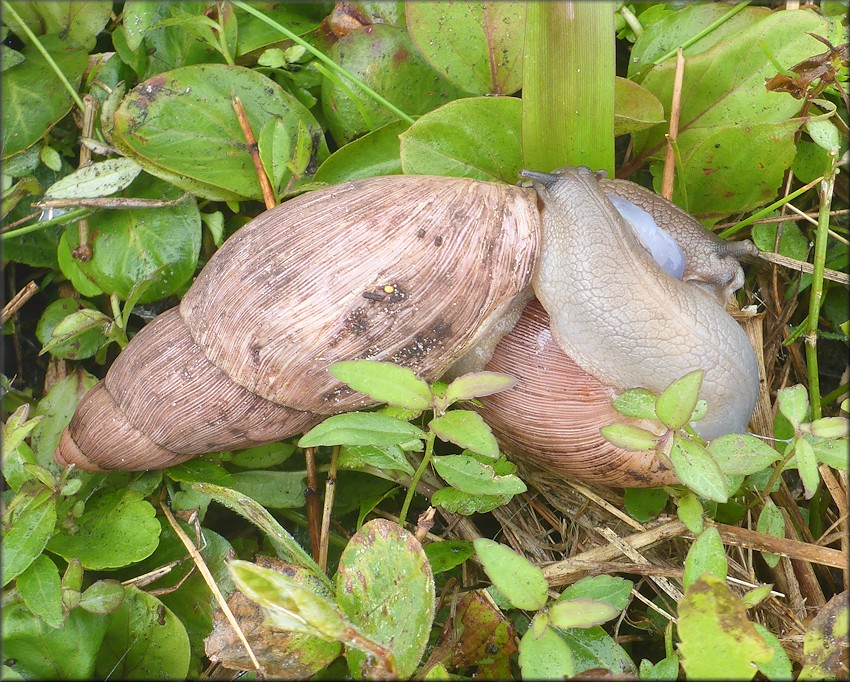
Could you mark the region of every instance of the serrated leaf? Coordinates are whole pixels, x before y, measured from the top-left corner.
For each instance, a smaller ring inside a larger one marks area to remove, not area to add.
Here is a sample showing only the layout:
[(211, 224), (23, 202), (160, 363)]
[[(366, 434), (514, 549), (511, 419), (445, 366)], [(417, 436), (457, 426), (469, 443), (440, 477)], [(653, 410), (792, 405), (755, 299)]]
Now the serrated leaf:
[(516, 379), (510, 375), (494, 372), (481, 371), (469, 373), (459, 377), (450, 383), (445, 392), (445, 400), (448, 406), (462, 400), (470, 400), (474, 398), (486, 396), (512, 388), (516, 383)]
[[(537, 637), (534, 627), (530, 627), (519, 643), (519, 663), (523, 679), (567, 679), (573, 677), (575, 673), (575, 665), (573, 657), (567, 644), (552, 628), (545, 628), (541, 634)], [(538, 613), (535, 619), (540, 618)]]
[(478, 413), (465, 410), (455, 410), (433, 420), (429, 424), (429, 428), (441, 439), (493, 459), (498, 458), (499, 454), (498, 444), (490, 428)]
[(730, 482), (706, 449), (693, 441), (681, 437), (676, 434), (670, 454), (670, 459), (676, 474), (682, 483), (703, 498), (723, 503), (727, 501)]
[(548, 584), (541, 569), (506, 546), (485, 538), (478, 538), (473, 543), (477, 554), (487, 575), (500, 592), (517, 608), (528, 610), (540, 610), (547, 601)]
[(431, 406), (431, 391), (426, 381), (418, 378), (411, 369), (390, 363), (367, 360), (357, 360), (336, 363), (328, 369), (332, 375), (355, 390), (366, 394), (378, 402), (413, 410), (425, 410)]
[(699, 392), (704, 375), (704, 370), (696, 370), (673, 382), (660, 394), (656, 402), (656, 413), (659, 420), (671, 429), (679, 429), (689, 422), (699, 399)]
[(586, 628), (601, 624), (616, 617), (621, 611), (608, 603), (586, 598), (577, 598), (559, 601), (550, 607), (548, 611), (550, 621), (555, 626), (563, 629), (572, 628)]
[(466, 493), (477, 495), (515, 495), (526, 491), (527, 487), (519, 478), (513, 475), (502, 476), (496, 475), (493, 467), (482, 463), (472, 457), (460, 455), (434, 457), (433, 464), (438, 474), (452, 487)]
[(123, 158), (114, 158), (103, 161), (97, 162), (81, 168), (62, 178), (48, 188), (45, 193), (45, 199), (73, 199), (105, 197), (122, 190), (129, 186), (142, 170), (141, 166), (131, 159)]
[(766, 663), (772, 659), (773, 653), (747, 618), (742, 604), (721, 579), (707, 572), (689, 587), (679, 605), (678, 616), (679, 647), (683, 655), (682, 664), (689, 679), (733, 679), (748, 680), (753, 678), (757, 670), (753, 663)]
[(655, 405), (657, 398), (655, 394), (648, 390), (643, 388), (633, 388), (625, 391), (614, 399), (613, 406), (615, 410), (624, 415), (636, 418), (649, 419), (656, 419)]
[(706, 573), (710, 573), (722, 580), (726, 578), (728, 567), (728, 562), (725, 555), (725, 549), (717, 529), (713, 526), (704, 530), (697, 538), (689, 549), (685, 562), (683, 584), (686, 589)]
[(425, 439), (424, 431), (413, 425), (378, 413), (353, 412), (345, 414), (333, 415), (306, 433), (298, 442), (299, 447), (308, 447), (342, 445), (373, 445), (380, 446), (397, 445), (413, 439)]
[(806, 419), (809, 405), (808, 395), (804, 386), (797, 384), (797, 385), (780, 390), (777, 395), (777, 402), (779, 407), (779, 411), (784, 415), (795, 429)]
[(615, 423), (601, 428), (600, 433), (607, 440), (613, 444), (626, 450), (633, 451), (646, 451), (654, 449), (658, 444), (658, 436), (642, 428), (627, 424), (619, 423)]
[(748, 475), (765, 469), (780, 459), (782, 455), (764, 441), (748, 434), (728, 434), (714, 439), (709, 445), (708, 450), (723, 472), (728, 475)]

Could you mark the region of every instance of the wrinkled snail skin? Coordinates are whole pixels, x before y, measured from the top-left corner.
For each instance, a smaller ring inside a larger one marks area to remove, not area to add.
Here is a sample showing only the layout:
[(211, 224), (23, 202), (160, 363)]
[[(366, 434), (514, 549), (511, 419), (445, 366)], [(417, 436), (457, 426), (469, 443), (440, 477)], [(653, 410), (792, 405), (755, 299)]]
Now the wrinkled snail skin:
[(744, 431), (755, 406), (759, 383), (756, 356), (744, 332), (718, 302), (716, 296), (703, 288), (665, 274), (639, 242), (635, 234), (606, 197), (595, 174), (584, 168), (564, 168), (554, 174), (524, 172), (524, 177), (531, 179), (543, 202), (543, 230), (541, 251), (533, 281), (536, 296), (551, 318), (553, 338), (576, 364), (604, 384), (621, 390), (638, 386), (657, 392), (690, 371), (705, 369), (701, 395), (710, 405), (706, 417), (694, 427), (707, 440), (727, 433)]
[[(566, 168), (553, 174), (527, 173), (537, 191), (459, 178), (392, 176), (350, 182), (302, 195), (257, 217), (226, 241), (198, 276), (178, 307), (162, 314), (138, 333), (116, 360), (104, 379), (83, 398), (56, 451), (56, 461), (90, 470), (142, 470), (170, 466), (200, 454), (270, 442), (304, 432), (329, 415), (373, 404), (334, 379), (327, 370), (335, 362), (360, 358), (390, 361), (409, 367), (426, 380), (486, 368), (517, 376), (516, 388), (483, 399), (482, 413), (507, 453), (545, 463), (554, 473), (619, 486), (655, 486), (676, 482), (653, 453), (625, 453), (600, 437), (599, 427), (624, 419), (611, 410), (611, 398), (626, 388), (641, 386), (658, 391), (693, 368), (706, 370), (702, 396), (709, 401), (709, 414), (696, 428), (707, 438), (746, 428), (758, 386), (755, 356), (744, 334), (717, 301), (744, 281), (734, 256), (749, 252), (751, 244), (725, 245), (680, 210), (633, 183), (603, 179), (585, 169)], [(686, 260), (681, 282), (660, 269), (606, 195), (616, 194), (651, 214), (679, 244)]]

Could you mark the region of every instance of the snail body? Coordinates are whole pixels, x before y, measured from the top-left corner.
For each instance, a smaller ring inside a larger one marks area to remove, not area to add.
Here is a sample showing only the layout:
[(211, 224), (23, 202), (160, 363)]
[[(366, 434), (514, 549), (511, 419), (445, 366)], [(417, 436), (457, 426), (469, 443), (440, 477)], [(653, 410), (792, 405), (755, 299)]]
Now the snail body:
[[(522, 454), (525, 429), (536, 433), (529, 455), (577, 477), (620, 485), (659, 485), (672, 477), (657, 461), (635, 462), (623, 452), (597, 448), (600, 410), (586, 400), (591, 393), (607, 405), (618, 390), (639, 386), (658, 391), (690, 369), (706, 369), (704, 396), (710, 408), (702, 427), (707, 438), (744, 428), (754, 405), (758, 379), (754, 354), (742, 332), (717, 302), (741, 285), (744, 276), (735, 258), (753, 247), (722, 243), (679, 209), (633, 183), (603, 179), (585, 169), (565, 169), (552, 174), (526, 173), (535, 190), (465, 179), (409, 176), (373, 178), (309, 192), (259, 216), (231, 237), (208, 263), (177, 308), (166, 312), (137, 334), (96, 387), (86, 395), (60, 441), (55, 460), (93, 470), (159, 468), (199, 454), (277, 440), (305, 431), (327, 415), (368, 406), (370, 400), (339, 383), (326, 369), (335, 362), (359, 358), (392, 361), (409, 367), (426, 380), (490, 366), (518, 377), (518, 388), (487, 398), (482, 409), (507, 453)], [(657, 264), (629, 224), (613, 207), (609, 192), (650, 214), (680, 248), (685, 264), (672, 277)], [(558, 418), (584, 409), (598, 418), (572, 443), (569, 422), (547, 427), (544, 420), (553, 411)], [(563, 414), (545, 390), (552, 376), (574, 387), (573, 407)], [(540, 395), (538, 403), (523, 402), (523, 385)], [(614, 459), (632, 474), (611, 475)], [(531, 416), (520, 425), (511, 424), (518, 410)], [(542, 305), (527, 304), (534, 294)]]

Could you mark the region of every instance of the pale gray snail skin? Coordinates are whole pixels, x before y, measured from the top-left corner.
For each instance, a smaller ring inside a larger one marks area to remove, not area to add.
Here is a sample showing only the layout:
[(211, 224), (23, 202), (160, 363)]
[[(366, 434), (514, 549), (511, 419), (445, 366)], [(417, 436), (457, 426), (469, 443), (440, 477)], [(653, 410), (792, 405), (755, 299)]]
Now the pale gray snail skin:
[[(717, 301), (742, 284), (743, 274), (733, 256), (753, 251), (751, 245), (725, 245), (676, 207), (632, 183), (603, 179), (586, 169), (565, 168), (553, 174), (525, 172), (537, 191), (465, 179), (404, 176), (373, 178), (311, 192), (259, 216), (227, 241), (199, 276), (179, 306), (144, 328), (118, 358), (105, 379), (85, 397), (57, 448), (56, 461), (92, 470), (160, 468), (204, 453), (281, 439), (304, 431), (327, 415), (368, 405), (369, 400), (337, 383), (326, 370), (333, 362), (357, 358), (388, 360), (409, 366), (426, 379), (494, 366), (519, 377), (518, 388), (485, 399), (482, 412), (507, 452), (551, 464), (554, 472), (615, 485), (653, 486), (676, 481), (652, 453), (623, 453), (600, 438), (599, 427), (621, 418), (610, 410), (610, 399), (623, 389), (640, 386), (658, 391), (693, 368), (706, 370), (703, 395), (711, 405), (706, 419), (696, 426), (706, 438), (746, 428), (759, 382), (754, 355), (742, 331)], [(659, 225), (678, 241), (685, 256), (684, 283), (664, 273), (605, 194), (619, 195), (647, 211), (659, 206)], [(553, 330), (549, 335), (545, 313), (529, 301), (535, 293), (548, 312)], [(587, 419), (581, 434), (569, 421)], [(525, 448), (525, 432), (535, 443)]]

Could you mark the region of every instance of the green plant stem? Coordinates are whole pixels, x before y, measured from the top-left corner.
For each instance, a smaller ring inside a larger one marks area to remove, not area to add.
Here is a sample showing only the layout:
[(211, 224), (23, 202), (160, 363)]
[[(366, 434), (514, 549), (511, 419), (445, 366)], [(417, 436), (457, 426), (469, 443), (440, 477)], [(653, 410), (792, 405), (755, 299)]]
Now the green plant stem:
[(747, 0), (734, 7), (721, 17), (710, 24), (704, 29), (681, 44), (675, 47), (654, 61), (653, 64), (657, 65), (666, 60), (676, 55), (679, 48), (686, 49), (716, 29), (750, 4), (752, 0)]
[(425, 471), (430, 464), (433, 457), (433, 453), (436, 436), (434, 432), (429, 430), (426, 442), (425, 452), (421, 462), (414, 475), (410, 483), (399, 517), (402, 524), (404, 523), (411, 503), (417, 487)]
[(788, 195), (757, 211), (747, 218), (726, 229), (717, 236), (724, 239), (735, 234), (745, 227), (766, 216), (773, 211), (788, 203), (824, 180), (823, 175)]
[(835, 401), (840, 397), (850, 391), (850, 383), (845, 383), (837, 388), (833, 391), (826, 395), (822, 397), (821, 402), (821, 406), (830, 404)]
[(397, 116), (412, 125), (414, 119), (394, 105), (359, 79), (342, 68), (323, 53), (291, 31), (253, 7), (240, 0), (232, 0), (232, 4), (278, 30), (288, 38), (305, 49), (334, 71), (351, 81), (376, 101), (391, 111)]
[(817, 352), (817, 344), (819, 315), (824, 294), (823, 287), (830, 213), (835, 180), (838, 148), (831, 150), (829, 154), (831, 169), (825, 176), (820, 188), (821, 197), (813, 261), (813, 272), (806, 329), (805, 344), (810, 401), (813, 420), (822, 417), (822, 410), (819, 383)]
[(1, 237), (3, 241), (43, 229), (67, 224), (76, 221), (93, 213), (92, 209), (84, 208), (77, 208), (55, 218), (46, 221), (38, 222), (13, 230), (3, 233)]
[(21, 18), (11, 5), (10, 3), (3, 1), (3, 8), (19, 25), (28, 38), (43, 56), (59, 78), (81, 111), (84, 110), (84, 104), (76, 90), (71, 84), (53, 59), (35, 35)]
[(624, 4), (619, 11), (621, 15), (637, 37), (643, 36), (643, 26), (633, 12)]

